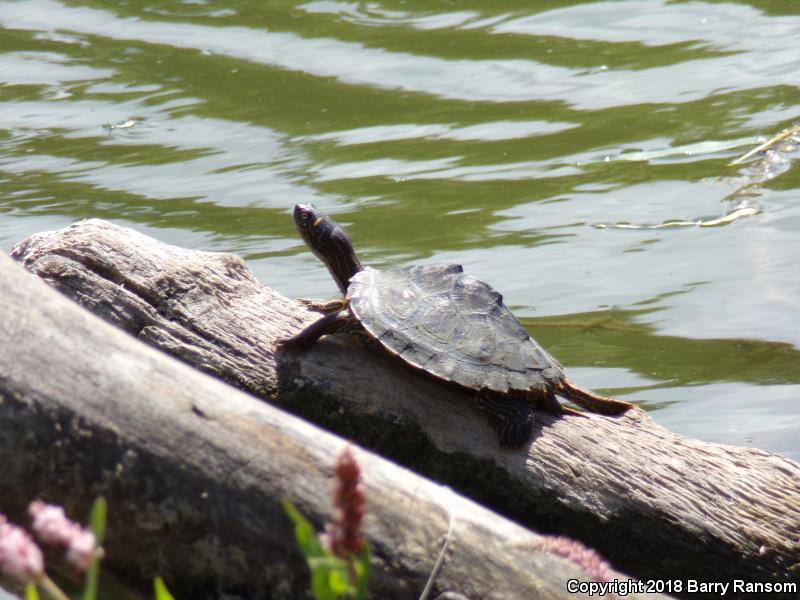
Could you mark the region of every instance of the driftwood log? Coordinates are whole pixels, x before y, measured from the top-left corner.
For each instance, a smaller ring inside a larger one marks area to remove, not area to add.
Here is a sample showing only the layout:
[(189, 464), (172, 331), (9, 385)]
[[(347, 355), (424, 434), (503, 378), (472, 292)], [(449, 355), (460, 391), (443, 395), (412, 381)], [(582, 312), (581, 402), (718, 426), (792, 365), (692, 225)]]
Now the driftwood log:
[(239, 257), (198, 252), (164, 245), (135, 232), (94, 219), (57, 232), (34, 235), (14, 249), (13, 255), (34, 273), (109, 322), (204, 371), (288, 409), (441, 482), (540, 532), (566, 534), (599, 549), (618, 568), (644, 579), (689, 581), (800, 583), (800, 464), (758, 449), (718, 445), (685, 438), (660, 428), (641, 410), (616, 418), (537, 415), (538, 426), (529, 450), (514, 452), (501, 450), (487, 421), (473, 409), (469, 398), (425, 378), (371, 348), (334, 336), (301, 353), (275, 353), (274, 339), (292, 334), (317, 317), (256, 281)]
[[(96, 495), (106, 495), (110, 508), (105, 567), (136, 586), (160, 573), (178, 598), (300, 599), (309, 597), (308, 570), (293, 541), (292, 527), (282, 509), (281, 498), (286, 496), (319, 527), (332, 520), (331, 494), (334, 457), (348, 444), (340, 438), (200, 372), (112, 327), (45, 285), (0, 252), (0, 465), (0, 508), (13, 520), (24, 522), (27, 502), (37, 496), (66, 505), (69, 514), (81, 518)], [(368, 502), (365, 531), (374, 552), (372, 598), (416, 600), (431, 573), (436, 573), (431, 598), (518, 600), (571, 598), (566, 582), (628, 580), (589, 550), (566, 541), (539, 536), (459, 495), (365, 450), (353, 450), (362, 469)], [(163, 247), (95, 222), (72, 230), (116, 235), (164, 254), (144, 268), (160, 270), (163, 284), (187, 286), (200, 296), (239, 298), (243, 281), (256, 295), (251, 300), (270, 300), (272, 293), (255, 285), (240, 261), (221, 255), (197, 255)], [(142, 297), (146, 290), (121, 281), (118, 271), (106, 270), (95, 281), (115, 282), (116, 290), (87, 289), (63, 270), (61, 284), (75, 286), (147, 328), (165, 317), (157, 317), (158, 301), (151, 294), (145, 306), (121, 306), (114, 295)], [(173, 277), (172, 269), (184, 259), (199, 259), (206, 265), (194, 280)], [(228, 282), (228, 293), (208, 286), (201, 274), (207, 268)], [(193, 316), (195, 327), (183, 337), (203, 335), (202, 308)], [(267, 374), (253, 379), (274, 390), (276, 376)], [(239, 334), (230, 331), (231, 356)], [(106, 592), (105, 598), (122, 598), (120, 592)], [(50, 253), (55, 262), (74, 260)]]

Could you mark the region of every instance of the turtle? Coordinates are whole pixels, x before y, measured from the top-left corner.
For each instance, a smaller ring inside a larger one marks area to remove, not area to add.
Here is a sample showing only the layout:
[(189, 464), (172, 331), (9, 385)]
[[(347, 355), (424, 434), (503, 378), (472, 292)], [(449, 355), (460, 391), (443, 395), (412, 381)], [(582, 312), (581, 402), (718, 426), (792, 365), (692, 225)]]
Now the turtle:
[(387, 270), (379, 270), (362, 266), (345, 229), (312, 204), (296, 204), (293, 213), (296, 228), (313, 253), (326, 265), (341, 293), (341, 298), (325, 302), (299, 300), (307, 307), (324, 315), (295, 335), (278, 340), (279, 347), (296, 350), (310, 346), (324, 335), (346, 332), (365, 335), (410, 366), (438, 380), (472, 393), (480, 409), (489, 416), (495, 427), (499, 444), (506, 448), (520, 448), (530, 439), (534, 421), (534, 410), (538, 408), (557, 415), (578, 412), (561, 405), (555, 395), (562, 396), (590, 411), (610, 415), (620, 414), (633, 407), (630, 403), (605, 397), (570, 383), (560, 363), (535, 341), (503, 301), (503, 296), (486, 283), (465, 272), (460, 264), (434, 264)]

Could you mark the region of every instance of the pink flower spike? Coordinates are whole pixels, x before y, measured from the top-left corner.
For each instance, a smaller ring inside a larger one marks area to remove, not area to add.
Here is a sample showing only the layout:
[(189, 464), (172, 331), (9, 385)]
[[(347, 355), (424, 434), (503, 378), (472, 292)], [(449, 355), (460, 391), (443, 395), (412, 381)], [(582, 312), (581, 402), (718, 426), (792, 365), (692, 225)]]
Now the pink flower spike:
[(592, 581), (601, 582), (610, 582), (612, 576), (609, 564), (594, 550), (585, 546), (581, 543), (565, 536), (543, 536), (543, 541), (537, 546), (544, 551), (568, 559), (578, 566), (590, 577)]
[(330, 550), (336, 555), (342, 558), (346, 558), (359, 553), (363, 550), (365, 542), (360, 531), (361, 524), (366, 510), (366, 496), (364, 488), (360, 482), (361, 474), (361, 469), (349, 446), (339, 454), (335, 464), (336, 485), (334, 491), (333, 504), (336, 509), (336, 516), (334, 522), (330, 524), (326, 532)]
[(0, 570), (10, 576), (26, 582), (40, 578), (44, 572), (44, 562), (42, 552), (27, 533), (20, 528), (7, 523), (4, 517), (0, 519)]
[(45, 543), (63, 546), (67, 549), (67, 560), (78, 569), (82, 571), (87, 570), (96, 548), (96, 541), (94, 535), (91, 531), (68, 519), (65, 515), (63, 508), (36, 500), (29, 505), (29, 513), (33, 519), (32, 529)]
[(66, 558), (74, 567), (83, 572), (87, 571), (96, 549), (96, 542), (94, 533), (88, 530), (81, 530), (80, 533), (73, 538), (67, 550)]
[(68, 519), (65, 515), (63, 508), (59, 506), (47, 504), (38, 500), (30, 503), (28, 511), (33, 520), (32, 528), (39, 538), (47, 544), (68, 546), (75, 534), (81, 530), (80, 526)]

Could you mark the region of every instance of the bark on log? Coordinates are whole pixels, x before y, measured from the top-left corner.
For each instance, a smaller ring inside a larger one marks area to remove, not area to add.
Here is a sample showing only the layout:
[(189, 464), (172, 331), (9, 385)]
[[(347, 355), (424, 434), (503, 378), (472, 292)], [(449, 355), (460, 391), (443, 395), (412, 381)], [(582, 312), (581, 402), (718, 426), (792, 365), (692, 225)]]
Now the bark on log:
[[(36, 496), (65, 504), (71, 516), (82, 514), (98, 493), (107, 496), (110, 509), (104, 566), (136, 583), (160, 573), (178, 598), (296, 599), (309, 597), (308, 575), (280, 501), (286, 496), (319, 527), (332, 520), (330, 496), (334, 457), (346, 444), (343, 440), (198, 371), (126, 335), (62, 296), (0, 254), (0, 463), (0, 509), (22, 523), (27, 502)], [(448, 548), (433, 590), (475, 599), (569, 599), (565, 581), (622, 578), (594, 555), (539, 536), (434, 483), (366, 451), (356, 450), (369, 503), (364, 526), (374, 552), (372, 598), (417, 599), (447, 539)], [(218, 282), (228, 281), (227, 293), (203, 280), (176, 278), (170, 260), (142, 264), (143, 268), (166, 269), (157, 278), (173, 290), (213, 296), (226, 305), (242, 288), (257, 289), (240, 260), (205, 254), (202, 269), (221, 269)], [(95, 283), (116, 281), (115, 289), (95, 289), (91, 297), (142, 323), (155, 319), (155, 306), (167, 311), (151, 293), (147, 303), (134, 307), (148, 290), (130, 281), (120, 287), (119, 271), (108, 268)], [(62, 284), (86, 291), (78, 265), (65, 269), (78, 255), (65, 250), (38, 263), (61, 266)], [(134, 236), (142, 250), (198, 259)], [(73, 229), (71, 233), (123, 235), (97, 223)], [(187, 340), (201, 334), (211, 314), (194, 313), (194, 332), (182, 332)], [(252, 374), (252, 381), (274, 385), (274, 376)], [(235, 349), (238, 334), (228, 327), (227, 342)], [(126, 308), (114, 296), (138, 298)], [(268, 299), (272, 293), (260, 289), (257, 300)], [(106, 243), (97, 237), (89, 245)]]
[(619, 567), (644, 579), (695, 579), (703, 581), (800, 582), (800, 465), (783, 457), (756, 449), (717, 445), (684, 438), (658, 426), (638, 409), (618, 418), (596, 416), (555, 418), (538, 414), (535, 438), (527, 451), (509, 452), (498, 448), (492, 429), (464, 396), (415, 373), (382, 354), (338, 337), (325, 339), (305, 353), (274, 353), (274, 339), (293, 333), (317, 317), (258, 283), (237, 257), (189, 251), (161, 244), (132, 231), (93, 219), (58, 232), (36, 235), (19, 245), (13, 253), (28, 268), (94, 312), (144, 340), (224, 380), (288, 408), (416, 470), (448, 484), (531, 528), (570, 535), (599, 549)]

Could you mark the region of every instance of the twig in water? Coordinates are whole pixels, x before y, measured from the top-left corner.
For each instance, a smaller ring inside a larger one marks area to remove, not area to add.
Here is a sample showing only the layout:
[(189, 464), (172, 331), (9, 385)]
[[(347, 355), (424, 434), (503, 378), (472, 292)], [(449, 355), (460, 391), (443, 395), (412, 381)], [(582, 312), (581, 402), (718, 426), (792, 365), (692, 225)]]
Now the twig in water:
[(800, 132), (800, 126), (796, 126), (785, 130), (774, 136), (770, 139), (736, 159), (728, 163), (728, 166), (732, 166), (743, 162), (759, 152), (763, 151), (773, 146), (779, 142)]

